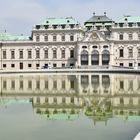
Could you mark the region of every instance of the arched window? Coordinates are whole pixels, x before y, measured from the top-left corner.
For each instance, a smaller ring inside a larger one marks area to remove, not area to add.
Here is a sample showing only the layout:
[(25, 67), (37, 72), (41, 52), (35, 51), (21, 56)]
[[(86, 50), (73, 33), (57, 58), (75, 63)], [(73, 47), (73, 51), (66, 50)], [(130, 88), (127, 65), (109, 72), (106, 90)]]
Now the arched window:
[(102, 65), (109, 65), (110, 59), (110, 54), (108, 50), (104, 50), (102, 53)]
[(88, 52), (85, 50), (84, 49), (81, 53), (81, 65), (88, 65)]
[(99, 52), (96, 50), (94, 50), (91, 54), (91, 64), (94, 65), (99, 65)]

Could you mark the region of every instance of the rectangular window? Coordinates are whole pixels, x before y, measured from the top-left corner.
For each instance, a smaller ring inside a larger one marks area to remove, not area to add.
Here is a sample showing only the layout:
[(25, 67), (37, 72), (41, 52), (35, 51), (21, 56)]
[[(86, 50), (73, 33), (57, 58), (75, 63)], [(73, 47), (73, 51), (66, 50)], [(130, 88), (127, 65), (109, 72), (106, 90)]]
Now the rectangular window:
[(15, 66), (15, 64), (11, 64), (11, 67), (14, 68)]
[(140, 40), (140, 32), (138, 35), (138, 40)]
[(3, 68), (6, 68), (6, 64), (3, 64)]
[(39, 59), (40, 57), (40, 50), (36, 50), (36, 59)]
[(40, 81), (36, 81), (36, 89), (38, 89), (39, 91), (40, 87)]
[(57, 89), (57, 81), (53, 81), (53, 89)]
[(133, 67), (133, 63), (129, 63), (129, 67)]
[(6, 89), (7, 87), (7, 81), (5, 79), (3, 82), (3, 89)]
[(61, 40), (64, 41), (65, 41), (65, 36), (63, 34)]
[(123, 49), (120, 49), (120, 55), (119, 53), (120, 57), (124, 57)]
[(74, 89), (75, 83), (74, 85), (74, 81), (70, 81), (70, 88), (73, 89)]
[(6, 50), (4, 50), (3, 53), (3, 59), (6, 59), (7, 55), (6, 54)]
[(11, 89), (15, 89), (15, 81), (11, 81)]
[(28, 89), (32, 89), (32, 81), (30, 79), (28, 82)]
[(63, 50), (61, 51), (62, 55), (61, 53), (63, 59), (64, 57), (65, 59), (65, 50)]
[(133, 40), (133, 35), (131, 34), (127, 35), (129, 36), (129, 40)]
[(44, 37), (44, 41), (47, 42), (48, 40), (48, 35), (45, 35)]
[(70, 37), (70, 41), (74, 41), (74, 36), (72, 34)]
[(138, 63), (138, 67), (140, 67), (140, 63)]
[(124, 89), (124, 81), (120, 81), (120, 88), (121, 90)]
[(49, 81), (45, 80), (45, 89), (48, 89), (48, 82)]
[(30, 50), (28, 50), (28, 59), (31, 59), (32, 57), (32, 51)]
[(36, 42), (39, 42), (40, 40), (40, 36), (38, 34), (36, 37)]
[(48, 58), (48, 50), (44, 50), (44, 58)]
[(120, 63), (120, 67), (123, 67), (125, 65), (122, 63)]
[(19, 58), (22, 59), (23, 59), (23, 50), (20, 50), (19, 53)]
[(22, 91), (23, 87), (23, 81), (20, 81), (19, 86), (19, 87)]
[(133, 57), (133, 49), (129, 49), (128, 52), (128, 57)]
[(120, 34), (119, 36), (119, 40), (123, 40), (123, 34)]
[(62, 63), (62, 67), (64, 68), (65, 67), (65, 63)]
[(53, 58), (57, 58), (57, 50), (53, 50)]
[(65, 81), (62, 81), (62, 89), (65, 89)]
[(53, 39), (54, 42), (57, 41), (57, 36), (55, 35), (54, 34)]
[(74, 50), (70, 50), (70, 58), (74, 58)]
[(56, 68), (57, 66), (56, 62), (55, 64), (54, 62), (53, 67)]
[(32, 64), (28, 64), (28, 68), (31, 68), (32, 66)]
[(138, 49), (138, 57), (140, 57), (140, 49)]
[(13, 49), (11, 52), (11, 59), (15, 59), (15, 51)]
[(40, 64), (36, 64), (36, 65), (37, 70), (40, 66)]

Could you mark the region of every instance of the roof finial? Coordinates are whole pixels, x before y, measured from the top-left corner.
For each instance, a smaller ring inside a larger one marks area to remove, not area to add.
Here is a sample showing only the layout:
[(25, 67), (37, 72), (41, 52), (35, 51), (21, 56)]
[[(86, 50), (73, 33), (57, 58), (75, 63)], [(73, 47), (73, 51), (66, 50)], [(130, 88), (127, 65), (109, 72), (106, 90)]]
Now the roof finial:
[(95, 16), (95, 14), (97, 13), (93, 12), (93, 16)]
[(106, 14), (108, 13), (104, 12), (104, 16), (106, 16)]

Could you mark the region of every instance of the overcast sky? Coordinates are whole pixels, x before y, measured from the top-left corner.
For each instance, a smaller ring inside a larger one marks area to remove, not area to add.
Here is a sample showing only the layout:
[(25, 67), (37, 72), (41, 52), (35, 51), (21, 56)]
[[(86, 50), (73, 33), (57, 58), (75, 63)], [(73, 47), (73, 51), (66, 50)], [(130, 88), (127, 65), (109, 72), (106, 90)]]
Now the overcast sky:
[(1, 32), (5, 30), (8, 32), (15, 34), (19, 34), (30, 35), (33, 25), (34, 25), (43, 21), (48, 17), (56, 17), (54, 18), (61, 17), (68, 17), (72, 16), (82, 24), (91, 17), (92, 17), (93, 12), (96, 12), (96, 15), (101, 15), (106, 11), (108, 16), (114, 20), (124, 15), (129, 15), (140, 16), (140, 0), (0, 0), (0, 30)]

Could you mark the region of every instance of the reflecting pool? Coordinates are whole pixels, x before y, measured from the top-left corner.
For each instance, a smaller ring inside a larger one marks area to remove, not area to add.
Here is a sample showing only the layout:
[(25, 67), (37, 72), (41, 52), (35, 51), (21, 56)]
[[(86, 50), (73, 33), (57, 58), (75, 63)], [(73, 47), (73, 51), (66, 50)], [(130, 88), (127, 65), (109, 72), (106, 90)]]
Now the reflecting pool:
[(102, 74), (91, 74), (63, 75), (40, 74), (32, 75), (27, 74), (21, 75), (20, 74), (14, 75), (0, 75), (0, 139), (3, 140), (74, 140), (132, 140), (140, 130), (140, 75)]

